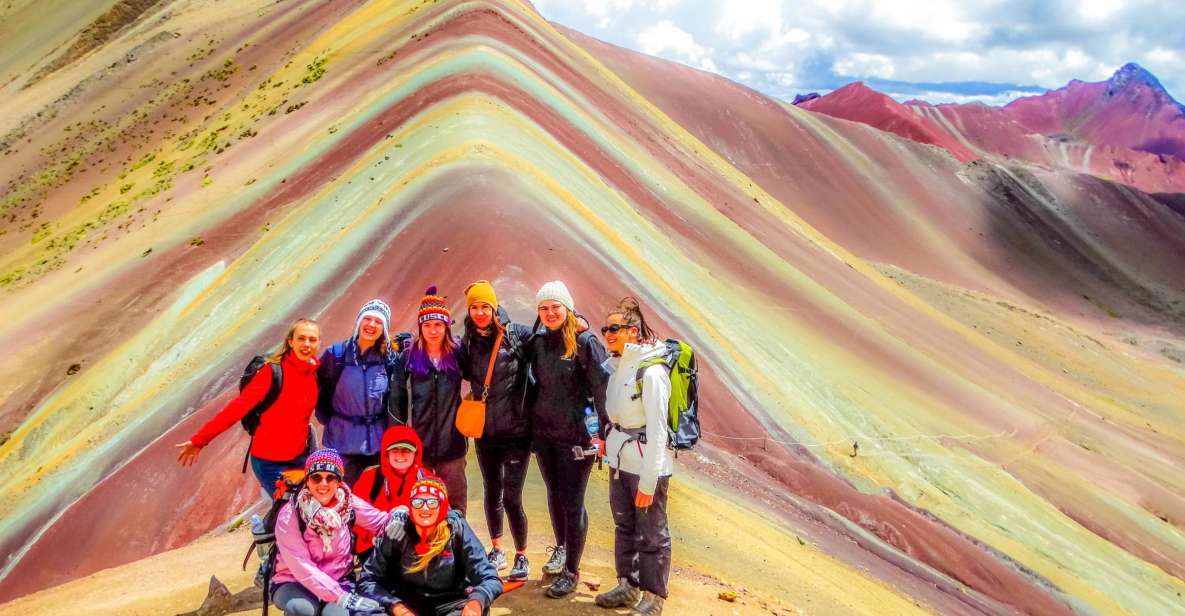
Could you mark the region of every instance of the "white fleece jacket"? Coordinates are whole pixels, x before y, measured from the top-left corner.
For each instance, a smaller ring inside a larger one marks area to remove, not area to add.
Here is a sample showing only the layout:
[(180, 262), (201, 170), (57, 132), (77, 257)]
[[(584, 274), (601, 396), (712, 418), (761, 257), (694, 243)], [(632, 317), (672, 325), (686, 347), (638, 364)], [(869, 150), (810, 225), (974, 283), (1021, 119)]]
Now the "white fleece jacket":
[(610, 430), (606, 440), (606, 461), (612, 468), (640, 476), (639, 490), (646, 494), (653, 494), (659, 477), (672, 475), (673, 470), (672, 457), (667, 449), (668, 435), (666, 427), (671, 386), (668, 370), (663, 366), (651, 366), (642, 374), (642, 397), (637, 399), (630, 399), (637, 393), (636, 378), (638, 368), (642, 362), (663, 352), (663, 343), (644, 345), (626, 343), (621, 358), (612, 358), (609, 362), (613, 372), (608, 383), (606, 397), (606, 411), (611, 422), (627, 429), (645, 428), (646, 444), (636, 440), (625, 444), (630, 435), (617, 429)]

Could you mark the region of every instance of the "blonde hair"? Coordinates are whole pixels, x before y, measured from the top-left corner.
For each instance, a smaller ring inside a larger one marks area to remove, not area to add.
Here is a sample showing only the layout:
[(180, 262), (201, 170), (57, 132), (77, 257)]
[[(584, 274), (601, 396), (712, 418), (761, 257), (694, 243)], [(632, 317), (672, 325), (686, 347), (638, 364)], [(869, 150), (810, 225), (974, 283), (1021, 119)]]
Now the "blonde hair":
[(577, 320), (572, 311), (568, 310), (565, 321), (561, 328), (564, 342), (565, 352), (562, 358), (567, 359), (573, 358), (577, 351), (577, 331), (578, 325)]
[(267, 363), (280, 363), (286, 353), (292, 350), (291, 341), (295, 334), (296, 329), (302, 325), (307, 325), (316, 328), (319, 336), (319, 325), (315, 320), (306, 318), (299, 318), (293, 322), (284, 340), (273, 354), (267, 357)]
[(442, 519), (432, 531), (429, 540), (429, 550), (419, 557), (417, 561), (405, 571), (410, 574), (420, 572), (426, 569), (432, 560), (443, 552), (447, 546), (452, 536), (450, 528), (447, 519)]

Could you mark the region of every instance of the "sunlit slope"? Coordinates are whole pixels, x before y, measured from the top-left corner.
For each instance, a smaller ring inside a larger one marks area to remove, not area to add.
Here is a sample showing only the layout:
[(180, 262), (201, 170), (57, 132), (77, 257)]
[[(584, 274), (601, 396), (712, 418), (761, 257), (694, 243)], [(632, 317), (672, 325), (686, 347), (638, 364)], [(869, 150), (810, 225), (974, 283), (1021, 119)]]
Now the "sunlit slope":
[[(1174, 220), (1149, 209), (1150, 231), (1119, 232), (1058, 203), (1114, 204), (1107, 184), (988, 165), (966, 169), (941, 152), (734, 90), (687, 77), (690, 68), (603, 54), (513, 2), (194, 3), (159, 26), (181, 35), (162, 40), (147, 26), (14, 98), (30, 111), (114, 58), (125, 62), (63, 106), (3, 158), (8, 189), (0, 260), (3, 397), (0, 420), (13, 434), (0, 449), (0, 544), (10, 557), (2, 584), (7, 597), (64, 580), (48, 566), (86, 518), (110, 516), (176, 489), (198, 490), (198, 476), (170, 463), (169, 448), (222, 403), (245, 359), (276, 339), (298, 314), (321, 317), (330, 340), (346, 336), (356, 307), (373, 295), (386, 296), (406, 328), (422, 288), (436, 283), (457, 301), (467, 281), (490, 277), (519, 319), (530, 319), (532, 292), (545, 280), (564, 278), (592, 322), (616, 297), (635, 292), (671, 331), (699, 348), (715, 388), (705, 414), (707, 451), (730, 465), (745, 461), (815, 508), (814, 514), (861, 541), (873, 577), (887, 579), (901, 570), (962, 600), (965, 611), (1156, 613), (1176, 606), (1185, 546), (1174, 511), (1183, 511), (1181, 408), (1139, 406), (1185, 393), (1181, 371), (1156, 358), (1134, 357), (1131, 366), (1156, 370), (1156, 383), (1129, 396), (1108, 395), (1122, 377), (1102, 370), (1089, 387), (1046, 358), (1027, 355), (984, 334), (949, 307), (884, 275), (882, 261), (961, 288), (1063, 311), (1094, 304), (1042, 283), (1068, 272), (1138, 326), (1174, 324), (1181, 290)], [(224, 459), (201, 476), (201, 490), (223, 494), (227, 516), (239, 505), (236, 448), (226, 445)], [(675, 103), (693, 91), (723, 98), (736, 111), (722, 127)], [(188, 518), (185, 507), (143, 520), (142, 533), (162, 534)], [(1119, 241), (1150, 245), (1156, 267), (1136, 267)], [(113, 538), (108, 550), (131, 560), (166, 546), (122, 546)], [(158, 41), (150, 57), (125, 61), (138, 36)], [(733, 141), (727, 128), (748, 125), (756, 139)], [(1085, 236), (1073, 255), (1048, 246)], [(1036, 225), (1034, 210), (1066, 222)], [(1145, 195), (1121, 193), (1140, 212)], [(1133, 288), (1154, 298), (1130, 302)]]

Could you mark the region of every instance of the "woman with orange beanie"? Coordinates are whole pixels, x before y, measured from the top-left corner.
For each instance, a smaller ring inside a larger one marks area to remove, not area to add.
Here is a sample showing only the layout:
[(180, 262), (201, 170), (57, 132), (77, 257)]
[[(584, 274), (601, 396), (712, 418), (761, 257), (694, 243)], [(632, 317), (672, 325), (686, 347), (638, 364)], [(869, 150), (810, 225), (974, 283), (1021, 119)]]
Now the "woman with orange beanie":
[[(504, 515), (508, 518), (515, 548), (513, 567), (507, 578), (511, 580), (525, 580), (529, 572), (529, 563), (525, 553), (527, 548), (527, 518), (522, 502), (523, 489), (529, 464), (531, 439), (530, 419), (524, 406), (527, 376), (524, 347), (530, 336), (530, 327), (511, 322), (507, 313), (499, 304), (493, 287), (488, 281), (480, 280), (466, 287), (467, 316), (464, 321), (465, 331), (461, 341), (462, 372), (476, 398), (486, 401), (485, 422), (481, 437), (474, 440), (484, 486), (484, 509), (492, 546), (488, 556), (495, 569), (501, 570), (509, 564), (502, 546)], [(489, 373), (488, 391), (485, 382)]]

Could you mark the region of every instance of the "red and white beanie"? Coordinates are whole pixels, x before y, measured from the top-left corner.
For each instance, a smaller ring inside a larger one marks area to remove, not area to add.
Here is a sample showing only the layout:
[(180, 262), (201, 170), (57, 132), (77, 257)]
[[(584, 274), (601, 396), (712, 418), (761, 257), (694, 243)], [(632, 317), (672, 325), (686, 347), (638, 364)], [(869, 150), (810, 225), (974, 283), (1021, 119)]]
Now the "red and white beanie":
[(432, 286), (425, 290), (425, 295), (421, 302), (417, 323), (420, 324), (433, 320), (438, 320), (442, 321), (447, 325), (452, 323), (450, 311), (447, 304), (447, 297), (437, 294), (437, 287)]

